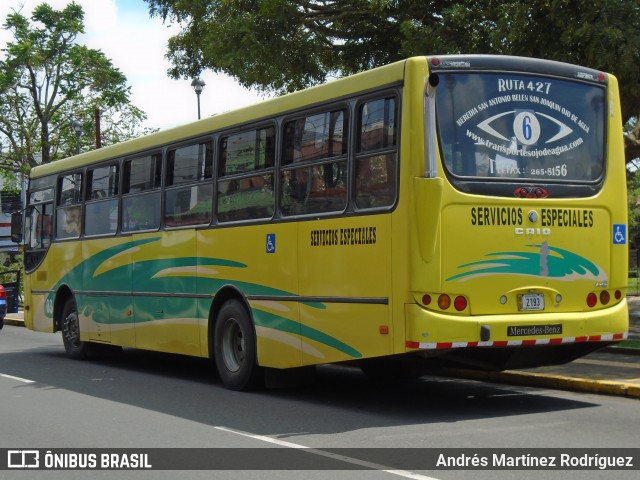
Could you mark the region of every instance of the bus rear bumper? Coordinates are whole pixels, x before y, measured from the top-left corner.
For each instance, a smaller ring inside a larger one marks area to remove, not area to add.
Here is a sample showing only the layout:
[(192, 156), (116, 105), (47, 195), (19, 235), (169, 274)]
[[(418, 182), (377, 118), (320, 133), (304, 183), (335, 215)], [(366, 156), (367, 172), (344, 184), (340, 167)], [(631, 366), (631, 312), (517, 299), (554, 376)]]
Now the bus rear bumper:
[(513, 316), (499, 315), (487, 315), (471, 317), (444, 315), (424, 309), (417, 305), (410, 304), (406, 306), (406, 338), (405, 347), (407, 352), (419, 352), (422, 356), (435, 359), (446, 364), (450, 363), (489, 370), (501, 370), (515, 368), (528, 368), (569, 362), (600, 348), (626, 339), (628, 334), (628, 308), (626, 299), (610, 308), (588, 312), (558, 313), (539, 313)]

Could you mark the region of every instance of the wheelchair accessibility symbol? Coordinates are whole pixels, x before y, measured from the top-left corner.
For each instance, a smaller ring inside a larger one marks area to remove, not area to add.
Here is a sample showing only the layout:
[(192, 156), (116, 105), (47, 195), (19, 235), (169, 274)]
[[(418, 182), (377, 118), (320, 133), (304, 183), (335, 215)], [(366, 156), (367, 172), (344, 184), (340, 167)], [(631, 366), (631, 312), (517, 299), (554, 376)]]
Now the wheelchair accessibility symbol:
[(622, 245), (626, 244), (626, 224), (613, 224), (613, 244), (618, 245)]
[(266, 239), (266, 253), (271, 254), (271, 253), (275, 253), (276, 249), (276, 238), (275, 234), (267, 234)]

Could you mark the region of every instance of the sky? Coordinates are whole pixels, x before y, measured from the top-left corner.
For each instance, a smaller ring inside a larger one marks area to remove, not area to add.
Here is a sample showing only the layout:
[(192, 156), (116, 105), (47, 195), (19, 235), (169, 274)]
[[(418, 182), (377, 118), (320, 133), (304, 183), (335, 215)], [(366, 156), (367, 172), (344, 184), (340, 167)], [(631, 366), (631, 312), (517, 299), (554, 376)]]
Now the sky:
[[(90, 48), (101, 50), (126, 77), (131, 90), (131, 102), (149, 116), (144, 127), (165, 129), (197, 119), (197, 97), (190, 84), (192, 79), (172, 80), (166, 73), (170, 65), (165, 57), (168, 39), (179, 32), (179, 27), (165, 25), (160, 18), (149, 16), (148, 4), (142, 0), (75, 0), (85, 11), (85, 34), (75, 41)], [(201, 78), (206, 84), (200, 97), (202, 118), (208, 116), (255, 103), (265, 99), (259, 92), (243, 88), (231, 77), (207, 71), (202, 73)], [(0, 23), (4, 25), (7, 14), (16, 11), (29, 18), (34, 7), (42, 3), (47, 3), (58, 10), (64, 8), (72, 0), (0, 0)], [(12, 36), (4, 29), (0, 29), (0, 52)]]

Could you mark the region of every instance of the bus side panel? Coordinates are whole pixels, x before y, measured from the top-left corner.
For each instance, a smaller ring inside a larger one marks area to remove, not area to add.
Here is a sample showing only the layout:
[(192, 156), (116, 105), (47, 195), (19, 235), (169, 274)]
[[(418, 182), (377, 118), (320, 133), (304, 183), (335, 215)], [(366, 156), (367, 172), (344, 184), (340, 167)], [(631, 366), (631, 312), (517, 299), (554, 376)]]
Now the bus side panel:
[(393, 333), (390, 315), (391, 271), (391, 215), (387, 214), (374, 215), (304, 222), (299, 223), (299, 270), (301, 305), (301, 337), (307, 347), (303, 353), (303, 364), (315, 364), (357, 359), (391, 354), (393, 350)]
[[(214, 296), (222, 289), (231, 287), (242, 294), (248, 301), (256, 333), (258, 362), (261, 366), (283, 368), (300, 366), (302, 361), (298, 304), (295, 299), (298, 293), (297, 268), (297, 225), (293, 223), (234, 227), (200, 231), (198, 248), (200, 264), (198, 280), (198, 293)], [(201, 338), (203, 342), (208, 342), (208, 334)]]
[[(32, 294), (31, 302), (33, 319), (31, 326), (35, 331), (53, 332), (53, 320), (54, 306), (57, 292), (62, 285), (66, 285), (73, 291), (82, 290), (82, 251), (80, 242), (64, 242), (51, 245), (43, 262), (31, 276), (27, 288), (31, 290), (50, 291), (51, 293), (42, 294), (40, 293)], [(88, 340), (88, 336), (83, 332), (81, 323), (81, 330), (82, 340)]]
[[(613, 228), (617, 229), (629, 222), (627, 202), (626, 177), (626, 168), (623, 135), (621, 106), (617, 79), (613, 75), (609, 75), (608, 93), (610, 106), (607, 137), (607, 157), (609, 162), (606, 173), (608, 185), (603, 193), (607, 195), (606, 201), (613, 207), (609, 211)], [(612, 287), (626, 287), (628, 280), (628, 271), (629, 261), (628, 256), (629, 244), (628, 237), (623, 243), (614, 242), (612, 246), (611, 271)], [(616, 231), (611, 230), (611, 237), (615, 240)], [(629, 231), (627, 227), (627, 236)]]
[(135, 346), (135, 335), (132, 315), (131, 292), (131, 271), (130, 238), (89, 239), (82, 242), (83, 259), (82, 263), (83, 289), (86, 294), (76, 296), (81, 324), (81, 332), (86, 332), (89, 340), (124, 346)]
[(132, 280), (136, 338), (136, 347), (145, 349), (196, 356), (201, 354), (199, 321), (196, 317), (196, 303), (193, 297), (196, 287), (198, 260), (195, 256), (196, 248), (196, 237), (192, 229), (162, 232), (133, 235), (134, 242), (138, 244), (133, 254), (133, 273)]

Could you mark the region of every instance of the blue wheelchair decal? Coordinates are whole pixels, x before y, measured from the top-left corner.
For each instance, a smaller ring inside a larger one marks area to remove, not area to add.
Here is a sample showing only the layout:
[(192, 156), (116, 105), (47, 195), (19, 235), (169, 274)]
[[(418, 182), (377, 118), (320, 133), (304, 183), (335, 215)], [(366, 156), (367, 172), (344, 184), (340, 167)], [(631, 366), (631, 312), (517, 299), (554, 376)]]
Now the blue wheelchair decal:
[(266, 239), (266, 253), (270, 254), (275, 253), (276, 249), (276, 235), (274, 234), (267, 234)]
[(622, 245), (626, 244), (626, 232), (627, 224), (613, 224), (613, 245)]

